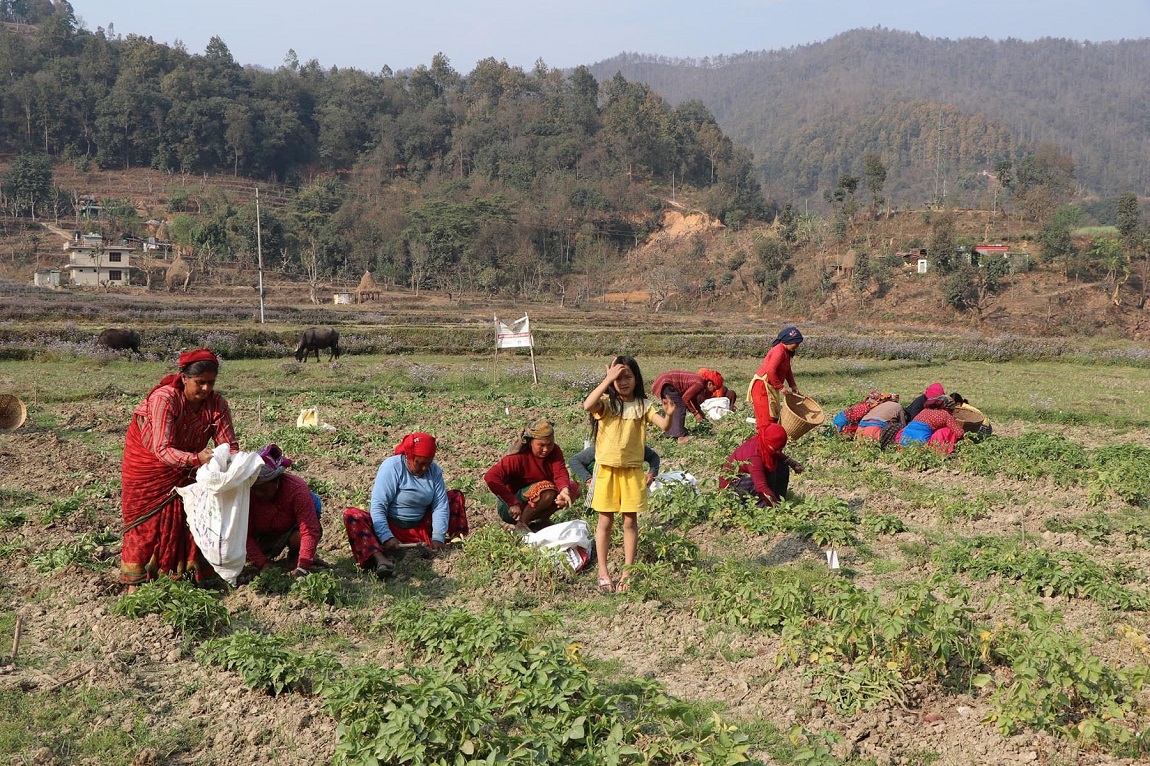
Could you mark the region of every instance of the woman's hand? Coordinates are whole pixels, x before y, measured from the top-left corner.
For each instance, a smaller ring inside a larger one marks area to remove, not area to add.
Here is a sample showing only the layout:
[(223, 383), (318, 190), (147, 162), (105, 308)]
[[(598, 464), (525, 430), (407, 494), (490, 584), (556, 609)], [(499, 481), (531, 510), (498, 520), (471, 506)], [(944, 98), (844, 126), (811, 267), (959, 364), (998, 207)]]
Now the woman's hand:
[(428, 544), (428, 547), (431, 551), (438, 552), (443, 550), (445, 546), (444, 542), (432, 539)]
[(702, 423), (704, 420), (704, 415), (700, 412), (693, 413), (695, 421), (698, 423)]
[(213, 455), (213, 451), (211, 447), (206, 447), (196, 454), (200, 465), (206, 465), (211, 459)]
[(646, 486), (649, 487), (656, 477), (656, 474), (652, 471), (648, 471), (645, 476), (646, 480)]
[(570, 507), (572, 502), (570, 495), (569, 489), (565, 487), (558, 494), (555, 501), (556, 507), (561, 509)]
[(301, 567), (297, 567), (289, 572), (289, 576), (293, 578), (297, 578), (304, 577), (310, 574), (308, 570)]
[(793, 472), (797, 474), (801, 474), (805, 470), (804, 465), (800, 462), (791, 458), (787, 458), (786, 462)]
[(676, 410), (676, 406), (674, 402), (669, 398), (664, 397), (661, 401), (664, 411), (664, 413), (668, 416), (672, 415)]
[(509, 515), (517, 521), (520, 519), (522, 512), (522, 507), (518, 505), (513, 505), (509, 507)]

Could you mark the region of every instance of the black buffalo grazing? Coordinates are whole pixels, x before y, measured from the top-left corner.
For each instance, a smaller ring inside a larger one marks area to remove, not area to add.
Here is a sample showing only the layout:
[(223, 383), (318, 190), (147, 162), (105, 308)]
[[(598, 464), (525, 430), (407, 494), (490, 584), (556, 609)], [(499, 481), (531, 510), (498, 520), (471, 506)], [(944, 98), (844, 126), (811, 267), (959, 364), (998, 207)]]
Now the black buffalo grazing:
[(341, 351), (338, 345), (339, 333), (334, 329), (327, 327), (311, 327), (301, 333), (299, 345), (295, 352), (296, 361), (306, 362), (310, 352), (315, 351), (316, 362), (320, 361), (319, 350), (325, 348), (329, 349), (329, 360), (336, 359), (340, 356)]
[(98, 344), (114, 351), (130, 350), (142, 356), (140, 349), (141, 337), (137, 331), (132, 329), (105, 329), (99, 335), (97, 340)]

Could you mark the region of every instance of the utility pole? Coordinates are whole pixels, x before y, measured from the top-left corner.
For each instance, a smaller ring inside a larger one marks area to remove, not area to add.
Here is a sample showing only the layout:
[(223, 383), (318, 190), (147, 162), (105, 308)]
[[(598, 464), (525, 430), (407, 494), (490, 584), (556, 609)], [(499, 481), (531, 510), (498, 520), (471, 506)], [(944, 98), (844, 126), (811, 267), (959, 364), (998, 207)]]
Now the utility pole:
[(256, 186), (255, 202), (256, 206), (257, 240), (257, 249), (258, 271), (259, 276), (258, 285), (259, 301), (260, 323), (265, 323), (264, 300), (263, 264), (262, 255), (262, 236), (260, 215), (259, 190)]
[(945, 129), (943, 122), (943, 114), (940, 108), (939, 121), (937, 130), (936, 153), (936, 160), (934, 184), (934, 204), (941, 208), (945, 192), (945, 182), (942, 176), (942, 164), (943, 132)]

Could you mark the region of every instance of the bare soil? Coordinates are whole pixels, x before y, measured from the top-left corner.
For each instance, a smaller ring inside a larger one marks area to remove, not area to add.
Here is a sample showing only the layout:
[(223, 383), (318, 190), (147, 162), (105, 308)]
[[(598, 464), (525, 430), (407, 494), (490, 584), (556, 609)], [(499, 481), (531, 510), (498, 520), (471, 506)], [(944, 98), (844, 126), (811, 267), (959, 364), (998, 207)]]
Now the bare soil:
[[(25, 619), (20, 663), (0, 669), (0, 687), (41, 692), (66, 679), (79, 688), (121, 690), (148, 705), (148, 727), (192, 726), (201, 740), (192, 752), (139, 752), (135, 764), (324, 763), (334, 755), (336, 723), (324, 714), (317, 699), (290, 694), (274, 698), (245, 688), (236, 676), (196, 662), (185, 643), (156, 616), (130, 621), (111, 612), (121, 592), (117, 580), (115, 545), (101, 552), (105, 564), (94, 570), (73, 566), (45, 576), (27, 565), (27, 558), (99, 528), (119, 529), (118, 497), (111, 491), (92, 507), (43, 527), (35, 518), (19, 529), (4, 532), (5, 541), (26, 545), (25, 554), (7, 557), (3, 578), (5, 609)], [(909, 710), (889, 705), (848, 718), (812, 698), (812, 685), (798, 670), (776, 668), (777, 634), (749, 635), (703, 623), (683, 612), (620, 597), (611, 610), (589, 609), (583, 621), (567, 620), (564, 630), (597, 658), (617, 660), (624, 674), (656, 678), (681, 699), (721, 702), (734, 722), (769, 721), (784, 730), (797, 723), (812, 731), (831, 730), (845, 736), (837, 756), (871, 759), (877, 764), (1126, 764), (1135, 762), (1082, 751), (1048, 734), (1029, 732), (1005, 738), (983, 720), (989, 709), (986, 699), (922, 686)], [(899, 478), (923, 482), (944, 493), (994, 492), (1011, 499), (982, 520), (945, 522), (938, 514), (860, 489), (853, 491), (820, 482), (817, 465), (796, 479), (792, 489), (805, 493), (835, 492), (872, 510), (900, 515), (911, 530), (875, 543), (880, 559), (905, 562), (900, 576), (912, 579), (926, 574), (904, 554), (907, 544), (930, 545), (935, 533), (966, 537), (1024, 527), (1048, 545), (1071, 550), (1097, 550), (1077, 537), (1042, 532), (1041, 520), (1052, 514), (1078, 516), (1088, 513), (1080, 490), (1061, 490), (1051, 485), (983, 479), (943, 468), (915, 476), (895, 471)], [(118, 450), (134, 397), (123, 397), (57, 405), (58, 429), (39, 427), (35, 417), (18, 432), (0, 434), (0, 481), (4, 489), (57, 498), (118, 473)], [(267, 597), (241, 586), (223, 599), (229, 610), (275, 633), (320, 631), (356, 646), (364, 615), (345, 609), (310, 606), (286, 597)], [(823, 550), (795, 536), (751, 537), (704, 525), (691, 532), (706, 557), (737, 556), (776, 565), (803, 560), (823, 562)], [(513, 601), (524, 584), (508, 579), (471, 592), (442, 587), (458, 577), (456, 556), (450, 554), (430, 560), (401, 560), (398, 580), (413, 590), (439, 593), (443, 603), (465, 606)], [(1104, 610), (1092, 602), (1047, 600), (1048, 607), (1065, 611), (1067, 624), (1093, 637), (1098, 655), (1119, 663), (1130, 660)], [(375, 459), (354, 463), (330, 457), (308, 457), (305, 472), (346, 488), (369, 487), (374, 475)], [(330, 562), (347, 559), (346, 543), (334, 500), (324, 515), (320, 557)], [(441, 458), (448, 476), (476, 472), (465, 467), (489, 459), (492, 449), (473, 444)], [(842, 550), (843, 566), (857, 569), (860, 586), (879, 585), (857, 551)], [(586, 574), (556, 598), (597, 599), (593, 574)], [(1150, 563), (1150, 551), (1119, 549), (1106, 554), (1144, 569)], [(112, 709), (90, 723), (94, 727), (131, 727), (132, 723)], [(472, 503), (472, 527), (498, 522), (493, 509)], [(997, 582), (971, 583), (975, 596), (990, 596)], [(13, 763), (65, 763), (42, 751), (32, 762), (18, 758)], [(1145, 614), (1122, 616), (1147, 631)], [(999, 425), (1004, 435), (1021, 431), (1020, 422)], [(354, 422), (356, 411), (340, 412), (344, 422)], [(390, 662), (384, 654), (358, 659)], [(671, 458), (666, 468), (687, 468)]]

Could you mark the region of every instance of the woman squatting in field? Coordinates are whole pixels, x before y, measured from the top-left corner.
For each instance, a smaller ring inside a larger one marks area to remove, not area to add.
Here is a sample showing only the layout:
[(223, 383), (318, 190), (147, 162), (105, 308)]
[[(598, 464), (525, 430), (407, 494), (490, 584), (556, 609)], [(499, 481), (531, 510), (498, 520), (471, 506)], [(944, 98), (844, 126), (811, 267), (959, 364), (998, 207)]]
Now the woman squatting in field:
[(466, 535), (469, 531), (463, 492), (456, 490), (447, 490), (441, 469), (434, 459), (438, 444), (432, 435), (418, 432), (406, 435), (395, 449), (394, 455), (383, 461), (378, 470), (370, 501), (370, 513), (358, 508), (347, 508), (344, 513), (344, 524), (353, 555), (361, 568), (370, 569), (380, 578), (390, 577), (396, 568), (392, 557), (401, 545), (423, 545), (434, 551), (442, 550), (447, 539)]
[(552, 514), (557, 510), (569, 507), (579, 495), (581, 486), (569, 476), (562, 449), (556, 444), (553, 423), (541, 418), (527, 424), (513, 445), (511, 450), (486, 472), (484, 481), (497, 499), (500, 518), (519, 532), (525, 533), (538, 530), (550, 524)]

